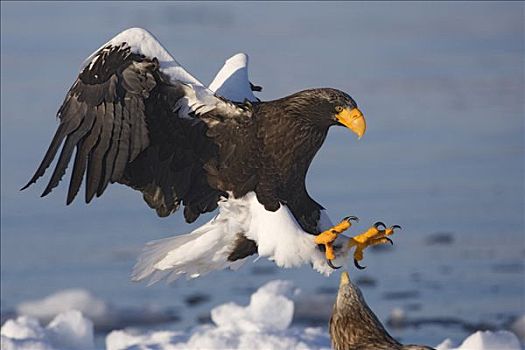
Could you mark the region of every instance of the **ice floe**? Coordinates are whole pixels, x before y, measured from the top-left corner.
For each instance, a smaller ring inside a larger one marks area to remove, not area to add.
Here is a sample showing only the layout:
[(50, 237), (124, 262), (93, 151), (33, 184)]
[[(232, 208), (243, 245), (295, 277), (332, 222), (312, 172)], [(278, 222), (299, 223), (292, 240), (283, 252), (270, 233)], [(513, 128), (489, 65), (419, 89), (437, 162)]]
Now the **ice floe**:
[(1, 339), (1, 350), (83, 350), (94, 349), (93, 323), (82, 315), (79, 311), (71, 310), (60, 314), (53, 319), (46, 327), (42, 327), (36, 318), (25, 316), (20, 316), (15, 320), (9, 320), (5, 322), (0, 331)]
[[(129, 328), (111, 331), (106, 337), (104, 347), (108, 350), (156, 349), (158, 350), (195, 349), (330, 349), (330, 340), (326, 327), (305, 327), (292, 325), (297, 301), (302, 299), (298, 290), (288, 281), (276, 280), (267, 283), (253, 293), (247, 305), (240, 305), (232, 302), (220, 305), (211, 310), (212, 324), (198, 326), (189, 331), (173, 329), (157, 330), (149, 330)], [(64, 311), (65, 307), (60, 305), (50, 297), (37, 302), (19, 304), (18, 311), (24, 311), (27, 315), (6, 321), (1, 329), (1, 350), (80, 350), (95, 349), (93, 330), (93, 323), (79, 311), (74, 310)], [(478, 331), (468, 337), (459, 346), (448, 339), (437, 346), (436, 350), (521, 350), (520, 342), (514, 333), (507, 331)], [(83, 292), (66, 291), (61, 295), (67, 297), (62, 300), (69, 300), (69, 306), (77, 306), (88, 315), (99, 318), (107, 314), (108, 306), (101, 300)], [(61, 312), (44, 328), (35, 316), (43, 319), (57, 312)], [(519, 328), (521, 318), (515, 321)]]
[(162, 323), (177, 320), (177, 315), (171, 310), (163, 310), (153, 307), (118, 308), (108, 303), (84, 289), (75, 288), (59, 291), (41, 299), (23, 302), (17, 305), (16, 312), (19, 315), (30, 316), (37, 319), (42, 323), (47, 323), (60, 314), (69, 310), (75, 310), (79, 311), (93, 322), (94, 326), (97, 331), (107, 331), (132, 325), (141, 325)]

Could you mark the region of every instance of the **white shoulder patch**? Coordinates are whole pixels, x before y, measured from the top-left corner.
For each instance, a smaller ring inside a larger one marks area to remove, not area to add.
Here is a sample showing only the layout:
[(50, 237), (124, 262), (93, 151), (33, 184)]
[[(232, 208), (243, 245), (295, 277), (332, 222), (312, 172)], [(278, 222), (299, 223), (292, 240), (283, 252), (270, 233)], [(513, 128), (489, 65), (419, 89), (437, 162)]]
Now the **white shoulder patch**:
[(245, 99), (251, 101), (257, 101), (257, 99), (253, 93), (250, 84), (248, 76), (248, 65), (249, 59), (247, 55), (243, 53), (239, 53), (227, 59), (224, 65), (210, 84), (209, 89), (216, 94), (233, 101), (238, 102), (243, 102)]

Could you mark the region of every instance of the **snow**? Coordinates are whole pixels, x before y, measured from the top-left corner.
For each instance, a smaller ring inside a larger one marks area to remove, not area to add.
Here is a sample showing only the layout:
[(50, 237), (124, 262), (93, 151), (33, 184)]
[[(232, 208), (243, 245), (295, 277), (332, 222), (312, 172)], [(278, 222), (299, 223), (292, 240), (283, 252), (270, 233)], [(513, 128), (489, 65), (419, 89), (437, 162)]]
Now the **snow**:
[(44, 330), (40, 326), (37, 320), (33, 318), (25, 316), (20, 316), (15, 320), (9, 320), (2, 326), (0, 334), (3, 336), (9, 337), (13, 339), (26, 339), (31, 338), (38, 339), (44, 337)]
[(294, 312), (294, 303), (291, 299), (299, 293), (290, 282), (277, 280), (268, 283), (257, 290), (251, 297), (250, 302), (246, 307), (233, 303), (229, 303), (218, 306), (211, 311), (211, 317), (214, 324), (195, 328), (189, 335), (179, 331), (155, 331), (141, 334), (131, 331), (113, 331), (106, 337), (106, 349), (111, 350), (126, 350), (147, 348), (164, 349), (273, 349), (330, 349), (329, 337), (324, 328), (290, 328)]
[(63, 348), (70, 349), (93, 349), (93, 323), (82, 315), (79, 311), (72, 310), (60, 314), (51, 321), (46, 328), (51, 343)]
[[(274, 350), (289, 349), (330, 349), (330, 340), (326, 327), (306, 327), (292, 326), (292, 320), (295, 312), (296, 300), (300, 299), (299, 292), (290, 281), (274, 280), (264, 285), (251, 295), (249, 303), (245, 306), (230, 302), (211, 309), (211, 317), (213, 324), (195, 327), (191, 331), (171, 330), (139, 331), (135, 329), (114, 330), (105, 337), (106, 350), (130, 350), (149, 349), (166, 350), (189, 349), (270, 349)], [(61, 312), (46, 327), (42, 327), (37, 319), (28, 315), (6, 321), (0, 330), (2, 350), (81, 350), (94, 349), (93, 332), (93, 323), (76, 310)], [(437, 346), (435, 350), (521, 350), (518, 338), (510, 331), (478, 331), (468, 337), (457, 347), (449, 338)], [(24, 303), (19, 309), (26, 309), (32, 305), (36, 307), (35, 315), (49, 315), (60, 310), (54, 302), (53, 298), (46, 298), (39, 303), (33, 302)], [(81, 299), (98, 302), (100, 306), (105, 304), (98, 299), (86, 298), (86, 294)], [(65, 291), (61, 295), (72, 296), (71, 291)], [(518, 319), (515, 323), (520, 323), (525, 316)], [(84, 304), (76, 302), (80, 307)]]
[(452, 341), (448, 339), (436, 347), (436, 350), (519, 350), (521, 349), (519, 341), (515, 334), (508, 331), (498, 331), (494, 332), (488, 331), (478, 331), (465, 339), (461, 345), (457, 348), (452, 345)]
[(94, 349), (93, 323), (82, 315), (79, 311), (71, 310), (60, 314), (56, 317), (44, 328), (40, 324), (37, 319), (27, 316), (21, 316), (14, 320), (7, 320), (0, 330), (1, 338), (1, 348), (5, 350), (83, 350)]
[(123, 324), (145, 324), (160, 323), (172, 320), (174, 317), (170, 310), (162, 310), (153, 306), (146, 306), (123, 309), (116, 307), (97, 297), (87, 290), (78, 288), (73, 288), (59, 291), (41, 299), (25, 301), (16, 306), (16, 311), (18, 315), (29, 316), (43, 323), (47, 323), (58, 315), (70, 310), (77, 310), (92, 321), (97, 329), (109, 330), (119, 327)]
[(156, 349), (160, 350), (197, 349), (268, 349), (277, 350), (284, 349), (330, 349), (328, 337), (324, 330), (318, 328), (290, 329), (286, 332), (269, 332), (260, 333), (256, 332), (238, 333), (234, 332), (229, 333), (217, 328), (203, 326), (191, 335), (187, 336), (183, 332), (167, 331), (159, 331), (142, 334), (136, 334), (124, 331), (115, 331), (109, 334), (106, 339), (106, 350)]
[(234, 303), (230, 303), (219, 306), (211, 311), (211, 317), (213, 322), (219, 327), (224, 329), (239, 330), (246, 332), (252, 332), (281, 331), (287, 329), (291, 324), (294, 312), (294, 302), (289, 298), (294, 292), (293, 286), (290, 282), (277, 280), (268, 283), (255, 292), (251, 297), (250, 304), (246, 307), (241, 306)]
[(102, 300), (96, 297), (86, 290), (82, 289), (66, 289), (48, 296), (42, 299), (23, 302), (19, 304), (16, 308), (18, 314), (30, 316), (42, 320), (49, 320), (53, 318), (57, 315), (66, 311), (74, 309), (79, 311), (87, 317), (93, 320), (98, 320), (108, 315), (108, 305)]

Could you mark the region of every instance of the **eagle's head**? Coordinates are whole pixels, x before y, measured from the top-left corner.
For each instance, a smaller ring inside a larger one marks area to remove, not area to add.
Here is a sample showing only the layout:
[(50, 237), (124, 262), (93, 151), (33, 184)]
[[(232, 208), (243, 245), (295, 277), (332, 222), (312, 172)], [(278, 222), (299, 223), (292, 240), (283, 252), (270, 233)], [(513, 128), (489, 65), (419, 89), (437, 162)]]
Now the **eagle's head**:
[(382, 324), (367, 304), (359, 288), (351, 282), (347, 272), (342, 272), (341, 277), (340, 284), (329, 325), (331, 340), (333, 349), (338, 350), (356, 349), (371, 350), (433, 350), (432, 348), (421, 345), (402, 345), (387, 332)]
[(290, 102), (292, 106), (300, 105), (301, 117), (323, 129), (328, 128), (334, 125), (341, 125), (346, 127), (353, 131), (360, 139), (366, 131), (366, 122), (364, 117), (353, 98), (347, 94), (339, 90), (331, 88), (321, 88), (305, 90), (291, 96), (292, 98)]

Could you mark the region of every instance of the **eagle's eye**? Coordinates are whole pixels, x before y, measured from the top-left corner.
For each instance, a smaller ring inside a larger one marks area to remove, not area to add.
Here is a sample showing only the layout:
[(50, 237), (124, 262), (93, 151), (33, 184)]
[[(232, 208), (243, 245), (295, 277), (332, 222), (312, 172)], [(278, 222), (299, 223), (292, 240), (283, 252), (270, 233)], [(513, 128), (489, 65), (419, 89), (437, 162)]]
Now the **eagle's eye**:
[(336, 106), (335, 109), (337, 113), (338, 111), (338, 113), (342, 111), (343, 109), (343, 107), (341, 106)]

